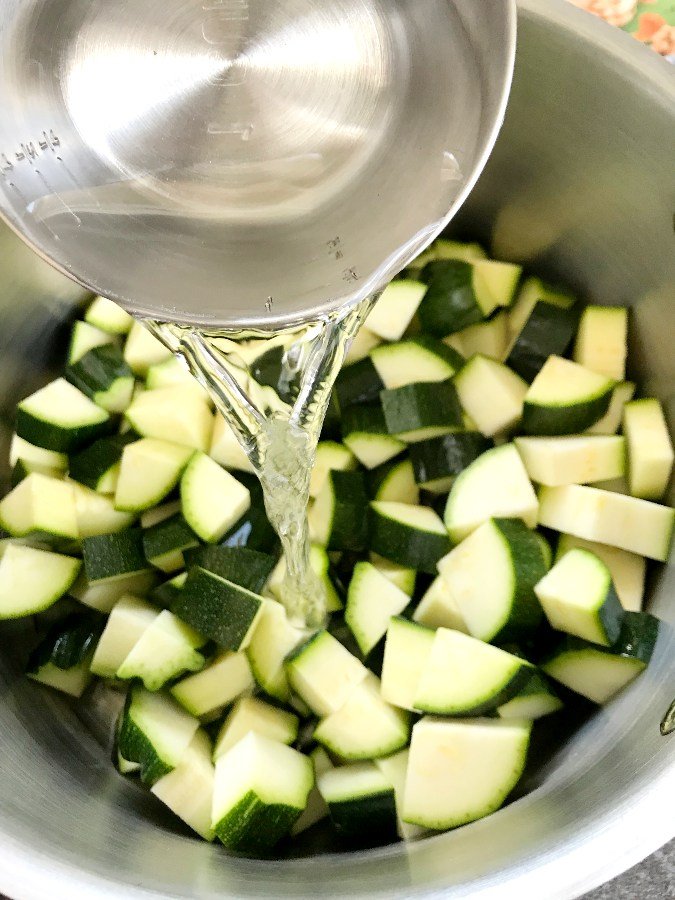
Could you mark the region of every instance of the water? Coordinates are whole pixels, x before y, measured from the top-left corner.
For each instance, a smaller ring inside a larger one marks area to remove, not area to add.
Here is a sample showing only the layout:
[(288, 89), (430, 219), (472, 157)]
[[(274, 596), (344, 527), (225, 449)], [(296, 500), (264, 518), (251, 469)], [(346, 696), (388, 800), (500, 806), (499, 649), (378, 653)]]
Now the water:
[(310, 482), (318, 442), (334, 382), (356, 333), (372, 307), (374, 297), (345, 308), (328, 317), (271, 336), (242, 331), (208, 330), (151, 321), (145, 323), (164, 344), (185, 361), (191, 372), (210, 393), (218, 409), (231, 426), (261, 481), (268, 518), (280, 537), (286, 562), (286, 573), (280, 596), (293, 623), (310, 629), (321, 628), (326, 619), (326, 600), (322, 586), (309, 565), (310, 544), (307, 517)]

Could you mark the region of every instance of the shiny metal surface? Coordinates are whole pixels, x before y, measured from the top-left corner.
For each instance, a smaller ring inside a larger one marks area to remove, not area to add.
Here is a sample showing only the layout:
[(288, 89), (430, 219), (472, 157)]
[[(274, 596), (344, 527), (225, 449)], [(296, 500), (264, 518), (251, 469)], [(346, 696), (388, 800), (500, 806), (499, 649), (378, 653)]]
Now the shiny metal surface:
[[(0, 891), (18, 900), (181, 898), (388, 898), (569, 900), (635, 863), (675, 834), (675, 736), (661, 737), (658, 726), (675, 693), (675, 574), (672, 564), (652, 580), (651, 607), (666, 623), (650, 670), (614, 703), (598, 713), (548, 765), (536, 790), (489, 819), (419, 844), (356, 855), (262, 863), (228, 858), (222, 850), (195, 842), (176, 827), (158, 828), (163, 819), (158, 807), (115, 774), (97, 744), (65, 706), (21, 679), (17, 628), (5, 624), (0, 631)], [(670, 340), (675, 326), (672, 137), (675, 124), (675, 88), (672, 70), (636, 42), (575, 9), (564, 0), (520, 0), (520, 46), (515, 86), (505, 128), (489, 165), (456, 226), (487, 240), (494, 229), (497, 250), (524, 260), (540, 274), (572, 280), (582, 294), (597, 301), (632, 304), (634, 345), (642, 378), (667, 403), (672, 427), (675, 420), (675, 374)], [(43, 333), (54, 321), (42, 300), (52, 288), (32, 281), (50, 274), (46, 266), (30, 269), (9, 249), (0, 254), (0, 345), (2, 349), (0, 403), (4, 425), (9, 430), (12, 405), (46, 372), (40, 353), (53, 353)]]
[(270, 328), (326, 312), (376, 291), (441, 229), (479, 174), (501, 123), (512, 70), (515, 35), (514, 0), (336, 0), (326, 3), (298, 0), (4, 0), (0, 8), (0, 212), (43, 256), (87, 286), (155, 319)]

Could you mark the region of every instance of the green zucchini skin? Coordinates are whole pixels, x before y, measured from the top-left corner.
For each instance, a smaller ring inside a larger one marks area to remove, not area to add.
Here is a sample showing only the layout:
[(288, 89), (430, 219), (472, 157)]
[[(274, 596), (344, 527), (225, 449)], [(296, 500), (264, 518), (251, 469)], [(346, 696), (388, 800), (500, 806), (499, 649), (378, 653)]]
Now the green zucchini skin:
[(463, 261), (450, 260), (446, 261), (432, 261), (423, 269), (421, 278), (429, 287), (418, 310), (418, 315), (423, 329), (434, 337), (442, 338), (483, 320), (484, 316), (476, 301), (472, 283), (473, 269), (471, 264)]
[(185, 551), (186, 567), (191, 568), (197, 566), (221, 577), (254, 593), (259, 593), (264, 587), (276, 564), (276, 557), (247, 548), (237, 548), (208, 545)]
[(405, 524), (379, 515), (371, 505), (370, 520), (370, 550), (400, 565), (406, 566), (428, 574), (436, 574), (436, 566), (439, 560), (451, 550), (449, 536), (418, 530)]
[(444, 427), (462, 427), (463, 421), (462, 409), (453, 382), (449, 381), (433, 383), (426, 382), (411, 384), (392, 390), (382, 391), (380, 395), (388, 432), (394, 436), (425, 428)]
[(331, 820), (337, 832), (346, 843), (370, 847), (392, 843), (397, 840), (396, 805), (393, 787), (391, 791), (330, 803), (329, 808)]
[(383, 408), (378, 398), (378, 403), (365, 403), (346, 408), (342, 417), (342, 431), (343, 439), (352, 434), (359, 433), (385, 435), (389, 434)]
[(69, 471), (70, 477), (93, 490), (97, 490), (102, 477), (115, 465), (120, 462), (125, 446), (137, 440), (137, 436), (132, 432), (127, 433), (100, 438), (88, 447), (73, 455), (70, 459)]
[(491, 441), (478, 432), (453, 432), (447, 435), (410, 445), (410, 455), (417, 483), (423, 484), (459, 474), (478, 457), (493, 446)]
[(613, 392), (609, 391), (601, 396), (589, 400), (585, 402), (568, 406), (540, 406), (525, 401), (523, 420), (523, 430), (525, 434), (541, 436), (552, 436), (582, 433), (605, 415), (608, 411)]
[(27, 664), (27, 673), (36, 673), (45, 665), (50, 663), (62, 670), (68, 670), (82, 663), (93, 649), (101, 634), (105, 625), (105, 616), (92, 612), (74, 613), (54, 625), (32, 653)]
[(143, 547), (143, 531), (139, 528), (131, 528), (121, 532), (85, 538), (82, 542), (85, 575), (90, 583), (104, 580), (149, 569)]
[(344, 413), (347, 407), (357, 404), (370, 403), (379, 400), (380, 393), (385, 387), (371, 359), (367, 357), (362, 360), (346, 367), (339, 374), (335, 384), (335, 392), (339, 405), (340, 410)]
[(516, 340), (507, 359), (507, 365), (529, 383), (533, 381), (550, 355), (563, 356), (573, 341), (579, 322), (579, 312), (575, 306), (568, 308), (562, 308), (540, 299), (536, 304), (522, 331)]
[(171, 611), (184, 622), (196, 630), (206, 638), (214, 641), (221, 649), (237, 651), (241, 648), (262, 605), (262, 598), (243, 588), (200, 567), (193, 567), (190, 571), (184, 587), (171, 603)]
[(361, 551), (367, 548), (369, 523), (368, 516), (368, 506), (369, 502), (364, 474), (360, 472), (343, 472), (334, 470), (329, 473), (328, 480), (332, 487), (334, 497), (333, 520), (327, 549)]
[(125, 361), (121, 350), (115, 344), (106, 344), (89, 350), (77, 363), (69, 365), (66, 370), (66, 379), (88, 397), (93, 398), (100, 392), (108, 390), (118, 378), (134, 378), (133, 372)]

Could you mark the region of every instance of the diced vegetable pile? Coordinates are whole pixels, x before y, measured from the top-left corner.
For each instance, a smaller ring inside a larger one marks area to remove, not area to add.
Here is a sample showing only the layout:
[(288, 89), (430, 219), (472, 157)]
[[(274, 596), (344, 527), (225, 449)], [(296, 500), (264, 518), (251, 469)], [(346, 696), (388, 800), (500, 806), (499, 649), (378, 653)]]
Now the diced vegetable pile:
[[(580, 304), (568, 292), (523, 276), (519, 266), (487, 259), (480, 246), (440, 240), (377, 303), (338, 378), (311, 484), (312, 565), (325, 588), (332, 619), (327, 629), (309, 635), (292, 626), (279, 599), (285, 564), (249, 464), (230, 430), (195, 380), (140, 326), (108, 300), (96, 298), (73, 330), (65, 374), (19, 404), (11, 453), (14, 487), (1, 502), (0, 619), (31, 616), (45, 635), (30, 657), (28, 677), (79, 699), (96, 679), (127, 695), (115, 732), (114, 757), (120, 772), (139, 781), (201, 837), (255, 856), (327, 819), (346, 846), (379, 844), (463, 825), (497, 810), (514, 790), (525, 768), (533, 727), (552, 730), (563, 706), (607, 703), (648, 665), (658, 638), (658, 620), (642, 610), (646, 563), (668, 558), (675, 512), (661, 503), (671, 474), (673, 449), (659, 400), (633, 399), (637, 386), (626, 380), (628, 310)], [(251, 360), (249, 382), (288, 398), (289, 385), (278, 383), (283, 347), (276, 346)]]

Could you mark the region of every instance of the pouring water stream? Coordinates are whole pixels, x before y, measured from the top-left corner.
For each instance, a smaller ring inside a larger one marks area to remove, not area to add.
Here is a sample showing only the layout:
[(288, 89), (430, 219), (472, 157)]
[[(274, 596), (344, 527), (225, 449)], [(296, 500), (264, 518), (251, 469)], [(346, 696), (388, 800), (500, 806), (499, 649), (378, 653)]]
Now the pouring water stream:
[(223, 330), (208, 332), (189, 326), (181, 326), (146, 320), (145, 324), (170, 350), (184, 360), (191, 372), (212, 397), (218, 410), (229, 423), (261, 481), (268, 518), (280, 537), (286, 565), (281, 597), (291, 621), (300, 627), (315, 629), (324, 626), (326, 618), (326, 599), (324, 589), (310, 567), (310, 545), (307, 515), (311, 477), (317, 445), (334, 383), (354, 337), (373, 305), (375, 298), (370, 298), (285, 334), (280, 384), (297, 385), (291, 404), (284, 403), (277, 396), (267, 410), (260, 408), (245, 387), (253, 382), (242, 354), (241, 340), (251, 335)]

